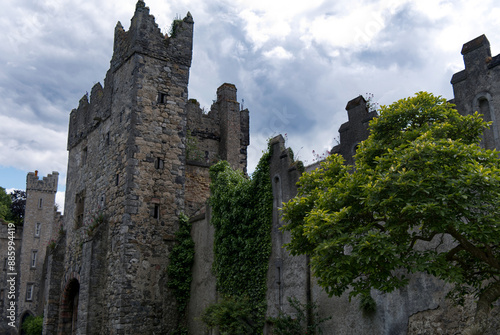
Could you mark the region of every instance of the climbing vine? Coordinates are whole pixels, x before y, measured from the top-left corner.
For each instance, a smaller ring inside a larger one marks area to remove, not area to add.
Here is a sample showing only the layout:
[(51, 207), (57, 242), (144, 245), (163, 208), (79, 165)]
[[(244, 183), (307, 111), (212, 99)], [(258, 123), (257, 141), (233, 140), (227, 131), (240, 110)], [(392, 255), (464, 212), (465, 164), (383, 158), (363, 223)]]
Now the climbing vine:
[(272, 207), (273, 201), (272, 188), (269, 172), (269, 164), (270, 154), (268, 150), (262, 157), (251, 179), (246, 178), (241, 171), (234, 171), (227, 161), (221, 161), (210, 168), (211, 183), (211, 196), (209, 200), (212, 210), (211, 223), (215, 226), (214, 247), (214, 271), (216, 275), (217, 290), (225, 297), (232, 299), (248, 299), (252, 307), (252, 314), (257, 314), (257, 318), (252, 316), (253, 320), (257, 319), (256, 323), (251, 326), (261, 330), (264, 323), (266, 290), (266, 279), (271, 248)]
[(176, 244), (172, 250), (170, 259), (170, 263), (167, 270), (168, 278), (167, 286), (172, 290), (177, 302), (177, 309), (179, 314), (180, 320), (175, 334), (187, 334), (186, 323), (186, 314), (190, 296), (190, 289), (192, 278), (192, 267), (194, 260), (194, 242), (190, 234), (191, 226), (189, 219), (185, 214), (181, 213), (179, 217), (179, 229), (175, 235)]

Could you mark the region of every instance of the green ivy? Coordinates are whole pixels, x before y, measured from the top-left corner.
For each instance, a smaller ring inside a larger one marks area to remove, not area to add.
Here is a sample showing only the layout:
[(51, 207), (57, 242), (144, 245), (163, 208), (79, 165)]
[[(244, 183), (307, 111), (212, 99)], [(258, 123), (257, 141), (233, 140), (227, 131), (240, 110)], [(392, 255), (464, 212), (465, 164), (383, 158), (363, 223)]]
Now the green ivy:
[(254, 311), (258, 311), (258, 330), (263, 328), (265, 317), (265, 311), (266, 285), (266, 279), (271, 248), (272, 207), (273, 199), (269, 168), (270, 155), (269, 150), (262, 157), (251, 179), (245, 177), (241, 171), (236, 171), (231, 168), (228, 162), (222, 161), (212, 166), (210, 170), (211, 184), (211, 196), (209, 200), (212, 210), (211, 223), (215, 226), (214, 245), (214, 263), (213, 268), (216, 275), (217, 289), (222, 295), (231, 299), (249, 299)]
[(190, 294), (190, 288), (192, 280), (192, 267), (194, 260), (194, 242), (190, 234), (191, 226), (189, 219), (185, 214), (181, 213), (179, 217), (179, 229), (176, 234), (176, 243), (171, 253), (170, 259), (170, 263), (167, 270), (168, 278), (167, 286), (172, 290), (177, 302), (177, 308), (181, 320), (177, 332), (179, 334), (183, 334), (185, 327), (187, 307), (189, 302)]

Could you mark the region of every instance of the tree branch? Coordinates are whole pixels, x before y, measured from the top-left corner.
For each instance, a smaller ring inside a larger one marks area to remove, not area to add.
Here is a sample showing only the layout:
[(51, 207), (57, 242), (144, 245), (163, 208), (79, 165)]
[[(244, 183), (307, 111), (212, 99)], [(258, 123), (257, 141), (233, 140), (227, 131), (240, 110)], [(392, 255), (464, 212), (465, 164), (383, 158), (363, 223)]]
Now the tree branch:
[(488, 321), (492, 303), (500, 298), (500, 282), (498, 281), (490, 285), (480, 296), (478, 301), (476, 305), (476, 310), (473, 323), (463, 331), (462, 335), (482, 335), (488, 328)]
[(491, 257), (482, 250), (470, 242), (457, 231), (450, 226), (447, 228), (447, 232), (458, 241), (463, 248), (469, 252), (474, 256), (479, 259), (483, 261), (487, 264), (497, 269), (500, 269), (500, 264), (495, 257)]

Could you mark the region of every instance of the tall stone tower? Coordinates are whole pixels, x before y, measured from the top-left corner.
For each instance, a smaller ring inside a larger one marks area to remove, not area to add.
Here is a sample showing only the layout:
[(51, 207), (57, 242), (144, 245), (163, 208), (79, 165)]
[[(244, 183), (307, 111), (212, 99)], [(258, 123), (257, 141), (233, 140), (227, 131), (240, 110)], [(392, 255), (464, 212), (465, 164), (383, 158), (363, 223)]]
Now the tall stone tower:
[(55, 208), (55, 200), (58, 184), (58, 171), (40, 179), (37, 172), (29, 172), (27, 176), (25, 217), (24, 222), (20, 262), (20, 285), (18, 299), (18, 319), (21, 323), (25, 316), (32, 315), (41, 315), (43, 311), (42, 297), (43, 293), (42, 278), (44, 263), (47, 247), (51, 239), (55, 237), (59, 228), (57, 218), (58, 214)]
[(184, 19), (174, 21), (171, 36), (162, 34), (144, 1), (139, 0), (129, 30), (125, 31), (119, 22), (115, 29), (114, 53), (103, 86), (98, 83), (91, 90), (90, 98), (86, 95), (80, 101), (78, 108), (72, 111), (70, 117), (68, 144), (69, 153), (64, 226), (66, 233), (64, 249), (59, 258), (54, 254), (49, 282), (62, 278), (59, 293), (55, 289), (48, 298), (59, 311), (46, 316), (45, 333), (71, 334), (163, 334), (176, 327), (176, 300), (168, 293), (166, 269), (178, 222), (178, 216), (184, 210), (185, 176), (186, 115), (187, 89), (192, 52), (193, 20), (189, 12)]

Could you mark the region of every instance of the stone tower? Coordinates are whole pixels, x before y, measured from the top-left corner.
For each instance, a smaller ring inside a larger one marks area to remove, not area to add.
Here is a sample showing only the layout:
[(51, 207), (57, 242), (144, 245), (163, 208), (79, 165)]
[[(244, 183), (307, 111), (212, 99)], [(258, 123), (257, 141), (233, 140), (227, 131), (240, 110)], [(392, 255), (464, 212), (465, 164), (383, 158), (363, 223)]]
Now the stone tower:
[(42, 277), (45, 257), (48, 244), (57, 234), (59, 228), (58, 223), (58, 214), (55, 208), (55, 199), (58, 183), (58, 171), (40, 179), (37, 171), (28, 173), (27, 177), (26, 192), (26, 202), (20, 262), (20, 286), (18, 298), (18, 320), (22, 321), (26, 315), (41, 315), (43, 312), (43, 304), (41, 303), (43, 292)]
[(192, 51), (193, 19), (189, 13), (184, 19), (174, 21), (172, 36), (163, 35), (143, 1), (138, 1), (129, 31), (125, 31), (119, 22), (115, 29), (114, 53), (103, 86), (98, 83), (92, 88), (90, 98), (85, 95), (70, 116), (68, 147), (69, 154), (64, 227), (66, 234), (65, 250), (61, 268), (55, 265), (54, 270), (61, 269), (62, 280), (60, 294), (58, 314), (45, 321), (47, 332), (89, 334), (127, 334), (134, 333), (157, 334), (175, 328), (176, 318), (175, 302), (166, 289), (166, 269), (179, 215), (184, 209), (186, 109), (188, 80)]
[(171, 36), (162, 34), (144, 1), (139, 0), (128, 32), (118, 23), (115, 29), (114, 52), (103, 85), (97, 83), (70, 114), (68, 138), (68, 167), (66, 189), (64, 226), (65, 235), (60, 237), (56, 247), (47, 260), (48, 268), (45, 284), (44, 334), (164, 334), (173, 331), (179, 323), (175, 299), (168, 288), (167, 268), (181, 211), (191, 215), (202, 212), (209, 193), (209, 166), (220, 159), (228, 159), (233, 166), (246, 170), (246, 148), (248, 144), (248, 110), (241, 111), (236, 98), (236, 86), (224, 83), (218, 90), (218, 99), (206, 115), (193, 98), (188, 103), (188, 84), (193, 42), (193, 20), (189, 12), (184, 19), (173, 21)]

